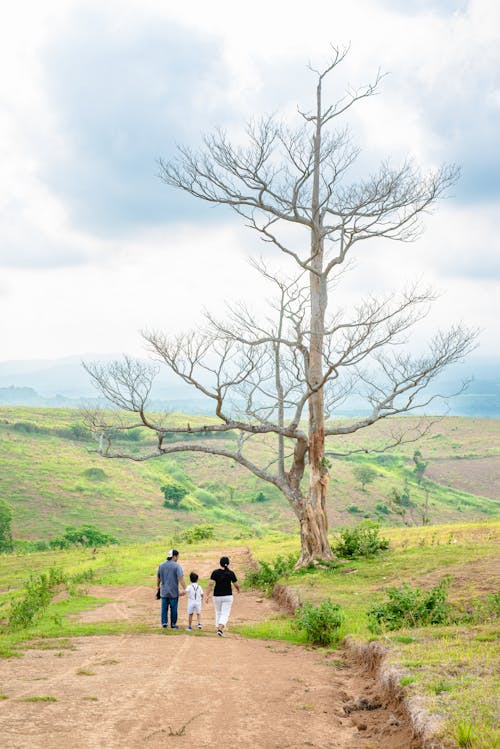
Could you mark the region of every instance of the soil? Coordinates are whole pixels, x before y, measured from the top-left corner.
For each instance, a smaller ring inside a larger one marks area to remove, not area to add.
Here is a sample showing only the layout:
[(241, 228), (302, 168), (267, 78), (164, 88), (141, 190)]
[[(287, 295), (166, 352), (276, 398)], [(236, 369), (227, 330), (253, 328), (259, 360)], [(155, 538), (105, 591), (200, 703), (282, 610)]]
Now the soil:
[[(251, 591), (236, 595), (227, 635), (220, 639), (213, 630), (211, 602), (203, 610), (203, 632), (162, 630), (159, 625), (159, 602), (154, 599), (154, 583), (151, 587), (91, 587), (88, 592), (114, 600), (78, 617), (84, 622), (117, 620), (140, 621), (159, 629), (150, 633), (82, 637), (34, 642), (22, 657), (0, 660), (0, 693), (8, 697), (0, 701), (0, 734), (3, 749), (114, 749), (148, 749), (193, 747), (272, 749), (300, 749), (307, 747), (330, 749), (419, 749), (399, 707), (387, 703), (367, 670), (349, 660), (346, 652), (308, 649), (279, 641), (248, 639), (231, 632), (231, 624), (259, 621), (280, 613), (278, 604)], [(217, 564), (213, 554), (186, 554), (181, 561), (186, 572), (194, 569), (205, 579)], [(242, 549), (229, 550), (236, 573), (249, 565), (248, 550)], [(180, 599), (179, 625), (186, 626), (185, 598)], [(52, 697), (53, 701), (25, 701), (34, 697)]]
[(500, 500), (500, 455), (480, 458), (440, 459), (433, 460), (426, 470), (426, 477), (446, 486), (495, 500)]

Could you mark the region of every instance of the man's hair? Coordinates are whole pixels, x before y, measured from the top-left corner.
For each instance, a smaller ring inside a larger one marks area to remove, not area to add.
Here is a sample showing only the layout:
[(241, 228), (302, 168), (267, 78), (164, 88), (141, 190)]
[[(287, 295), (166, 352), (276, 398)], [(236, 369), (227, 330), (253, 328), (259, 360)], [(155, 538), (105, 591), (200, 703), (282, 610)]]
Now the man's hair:
[(167, 559), (170, 559), (174, 557), (179, 555), (179, 553), (176, 549), (172, 549), (168, 551)]
[(190, 581), (194, 583), (197, 582), (198, 578), (199, 577), (197, 573), (193, 572), (191, 572), (189, 576), (190, 580)]

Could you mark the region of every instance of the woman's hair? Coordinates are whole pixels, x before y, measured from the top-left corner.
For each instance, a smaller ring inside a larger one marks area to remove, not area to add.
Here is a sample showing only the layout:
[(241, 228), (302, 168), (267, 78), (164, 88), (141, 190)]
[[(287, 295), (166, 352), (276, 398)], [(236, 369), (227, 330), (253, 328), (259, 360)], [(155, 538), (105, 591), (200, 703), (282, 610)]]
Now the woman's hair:
[(226, 556), (224, 556), (220, 558), (220, 566), (224, 568), (226, 568), (228, 567), (230, 563), (230, 559)]

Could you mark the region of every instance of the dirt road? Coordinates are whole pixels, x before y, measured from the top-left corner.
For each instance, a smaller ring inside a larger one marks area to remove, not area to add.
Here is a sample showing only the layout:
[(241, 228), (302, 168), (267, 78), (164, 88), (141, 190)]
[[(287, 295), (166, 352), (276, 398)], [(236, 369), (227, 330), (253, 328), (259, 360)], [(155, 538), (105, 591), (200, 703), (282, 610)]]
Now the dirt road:
[[(202, 633), (174, 632), (159, 629), (159, 607), (150, 588), (93, 588), (89, 591), (115, 600), (81, 616), (82, 621), (141, 620), (158, 627), (158, 634), (81, 637), (66, 641), (48, 640), (17, 658), (0, 661), (0, 692), (8, 697), (0, 701), (0, 745), (5, 749), (120, 749), (184, 747), (290, 749), (309, 747), (328, 749), (415, 749), (419, 746), (397, 712), (378, 698), (376, 687), (364, 671), (346, 662), (343, 652), (327, 653), (274, 641), (250, 640), (231, 633), (230, 626), (239, 621), (258, 621), (278, 612), (276, 604), (249, 591), (236, 598), (227, 637), (221, 639), (214, 635), (211, 604), (204, 611), (205, 628)], [(203, 578), (217, 563), (212, 555), (188, 554), (181, 560), (186, 572), (195, 568)], [(238, 572), (248, 561), (245, 550), (232, 550), (232, 566)], [(185, 601), (181, 599), (179, 624), (185, 625)], [(25, 701), (39, 696), (52, 700)], [(349, 710), (361, 705), (375, 709)]]

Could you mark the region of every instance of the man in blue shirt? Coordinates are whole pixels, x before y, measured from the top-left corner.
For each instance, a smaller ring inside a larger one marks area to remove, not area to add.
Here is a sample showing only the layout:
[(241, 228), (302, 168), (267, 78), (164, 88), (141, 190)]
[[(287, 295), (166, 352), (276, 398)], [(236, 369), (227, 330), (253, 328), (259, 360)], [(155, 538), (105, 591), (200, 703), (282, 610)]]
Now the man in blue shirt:
[(159, 565), (157, 573), (157, 590), (159, 591), (161, 600), (161, 623), (163, 628), (167, 628), (168, 624), (168, 610), (170, 607), (170, 627), (173, 629), (178, 629), (177, 623), (178, 613), (179, 582), (183, 589), (179, 595), (185, 595), (186, 586), (184, 579), (182, 567), (178, 563), (179, 552), (174, 549), (168, 551), (167, 560)]

